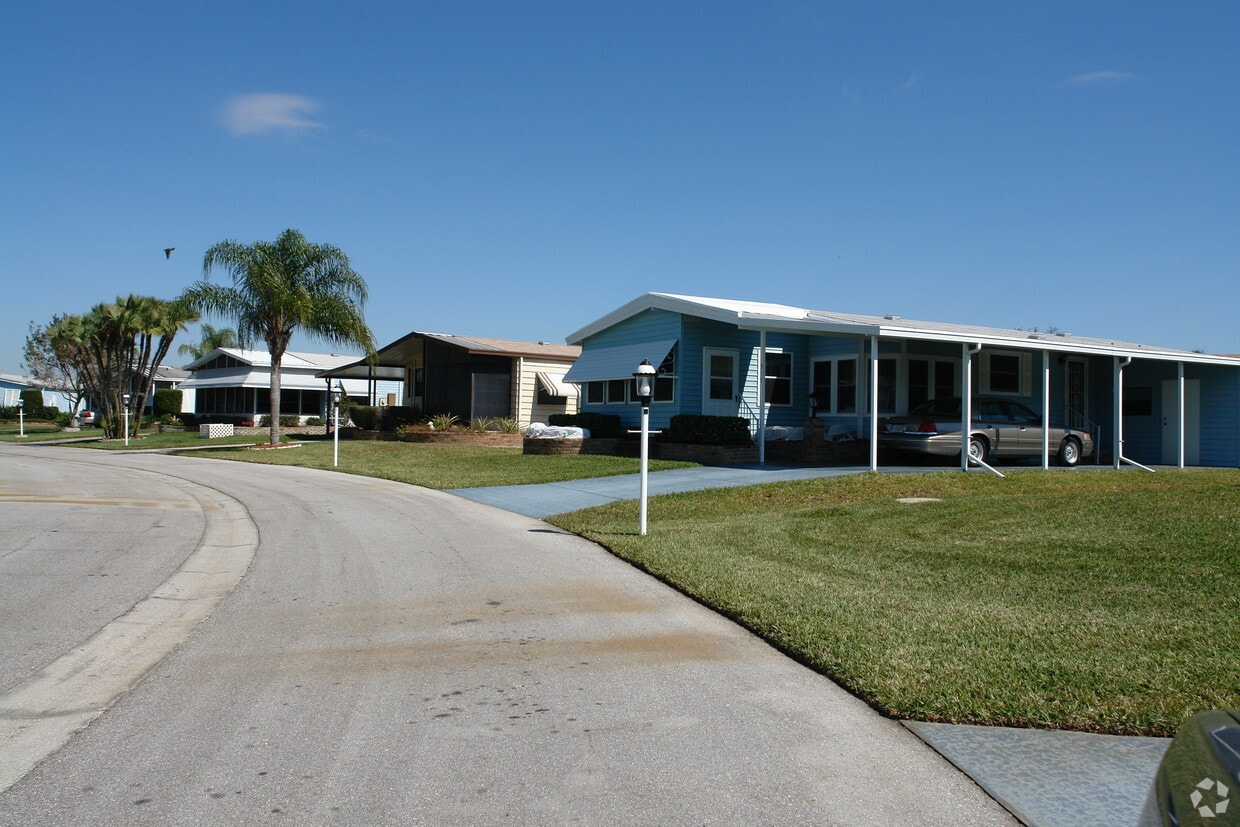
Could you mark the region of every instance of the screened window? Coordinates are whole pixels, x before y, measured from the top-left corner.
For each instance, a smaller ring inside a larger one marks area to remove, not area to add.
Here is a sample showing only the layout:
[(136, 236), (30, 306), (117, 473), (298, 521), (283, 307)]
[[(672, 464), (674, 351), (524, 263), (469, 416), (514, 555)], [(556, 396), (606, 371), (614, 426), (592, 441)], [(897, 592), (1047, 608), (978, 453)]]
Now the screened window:
[(586, 404), (596, 404), (600, 405), (605, 403), (606, 383), (599, 381), (592, 381), (585, 384)]

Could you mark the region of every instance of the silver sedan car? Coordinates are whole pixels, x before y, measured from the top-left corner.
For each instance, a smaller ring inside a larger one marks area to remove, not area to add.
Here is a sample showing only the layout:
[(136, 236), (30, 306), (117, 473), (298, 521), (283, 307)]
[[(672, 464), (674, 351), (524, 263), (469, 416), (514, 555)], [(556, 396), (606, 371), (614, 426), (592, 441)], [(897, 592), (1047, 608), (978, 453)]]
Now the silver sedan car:
[[(1041, 457), (1043, 424), (1040, 416), (1021, 403), (1009, 399), (982, 397), (974, 400), (969, 441), (969, 456), (984, 463), (991, 459)], [(879, 425), (879, 445), (884, 448), (944, 457), (959, 456), (962, 409), (960, 396), (930, 400), (914, 408), (907, 415), (882, 419)], [(1049, 427), (1049, 449), (1060, 464), (1071, 467), (1093, 454), (1094, 444), (1090, 432), (1053, 424)]]

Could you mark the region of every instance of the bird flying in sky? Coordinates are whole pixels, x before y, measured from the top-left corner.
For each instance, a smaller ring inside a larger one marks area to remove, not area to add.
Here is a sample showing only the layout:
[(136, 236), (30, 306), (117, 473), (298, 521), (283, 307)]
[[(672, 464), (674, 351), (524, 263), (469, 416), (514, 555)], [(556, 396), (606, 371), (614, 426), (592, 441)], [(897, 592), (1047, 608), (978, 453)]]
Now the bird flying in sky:
[(175, 247), (170, 247), (168, 248), (164, 248), (166, 259), (170, 259), (171, 254), (175, 249)]

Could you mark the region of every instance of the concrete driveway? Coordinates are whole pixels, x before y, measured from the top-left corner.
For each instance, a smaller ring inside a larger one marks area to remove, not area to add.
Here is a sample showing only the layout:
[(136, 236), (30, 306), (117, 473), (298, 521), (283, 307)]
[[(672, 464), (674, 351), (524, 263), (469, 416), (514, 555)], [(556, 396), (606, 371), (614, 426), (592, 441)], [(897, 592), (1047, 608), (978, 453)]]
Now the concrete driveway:
[[(178, 457), (113, 455), (70, 449), (0, 446), (0, 507), (7, 527), (0, 557), (56, 572), (72, 612), (103, 597), (72, 585), (99, 573), (51, 535), (65, 527), (128, 521), (133, 532), (108, 535), (118, 549), (144, 535), (173, 535), (182, 563), (162, 557), (158, 603), (211, 601), (231, 575), (224, 565), (187, 591), (203, 560), (193, 556), (205, 536), (237, 540), (215, 544), (220, 555), (253, 555), (247, 571), (199, 624), (179, 627), (182, 640), (154, 666), (132, 668), (104, 657), (82, 670), (131, 686), (87, 726), (0, 793), (0, 824), (452, 823), (1012, 824), (1012, 818), (972, 782), (898, 723), (884, 719), (824, 678), (795, 664), (752, 636), (581, 539), (536, 520), (402, 484), (337, 474)], [(1, 701), (0, 766), (25, 723), (82, 711), (14, 705), (92, 640), (141, 638), (142, 618), (122, 611), (92, 631), (80, 622), (70, 637), (25, 642), (42, 654), (12, 674)], [(32, 502), (16, 463), (56, 463), (57, 478), (88, 503)], [(163, 522), (171, 503), (195, 503), (202, 521)], [(0, 566), (1, 609), (23, 585), (7, 564)], [(125, 503), (92, 485), (124, 475)], [(142, 561), (121, 556), (98, 569), (142, 568)], [(137, 577), (124, 598), (141, 606)]]

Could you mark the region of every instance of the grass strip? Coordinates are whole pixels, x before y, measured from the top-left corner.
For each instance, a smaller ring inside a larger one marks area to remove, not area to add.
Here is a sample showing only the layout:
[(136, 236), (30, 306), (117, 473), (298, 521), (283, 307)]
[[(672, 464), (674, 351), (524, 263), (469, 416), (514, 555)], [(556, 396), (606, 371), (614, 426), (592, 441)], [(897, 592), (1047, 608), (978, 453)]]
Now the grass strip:
[[(664, 496), (650, 502), (650, 535), (636, 536), (636, 503), (618, 503), (551, 518), (551, 522), (601, 543), (617, 554), (725, 614), (893, 717), (933, 721), (1066, 729), (1119, 734), (1171, 735), (1189, 714), (1205, 708), (1240, 707), (1240, 470), (1139, 471), (1090, 470), (1065, 473), (1013, 470), (1005, 481), (979, 473), (870, 474)], [(936, 498), (938, 502), (900, 503), (906, 497)]]
[[(343, 441), (339, 447), (339, 467), (333, 467), (333, 446), (331, 440), (306, 441), (295, 450), (251, 450), (233, 449), (196, 451), (187, 455), (322, 469), (392, 480), (435, 489), (467, 488), (541, 483), (639, 473), (639, 459), (604, 455), (524, 455), (520, 447), (502, 446), (473, 446), (387, 441)], [(651, 461), (651, 470), (693, 467), (695, 462)]]

